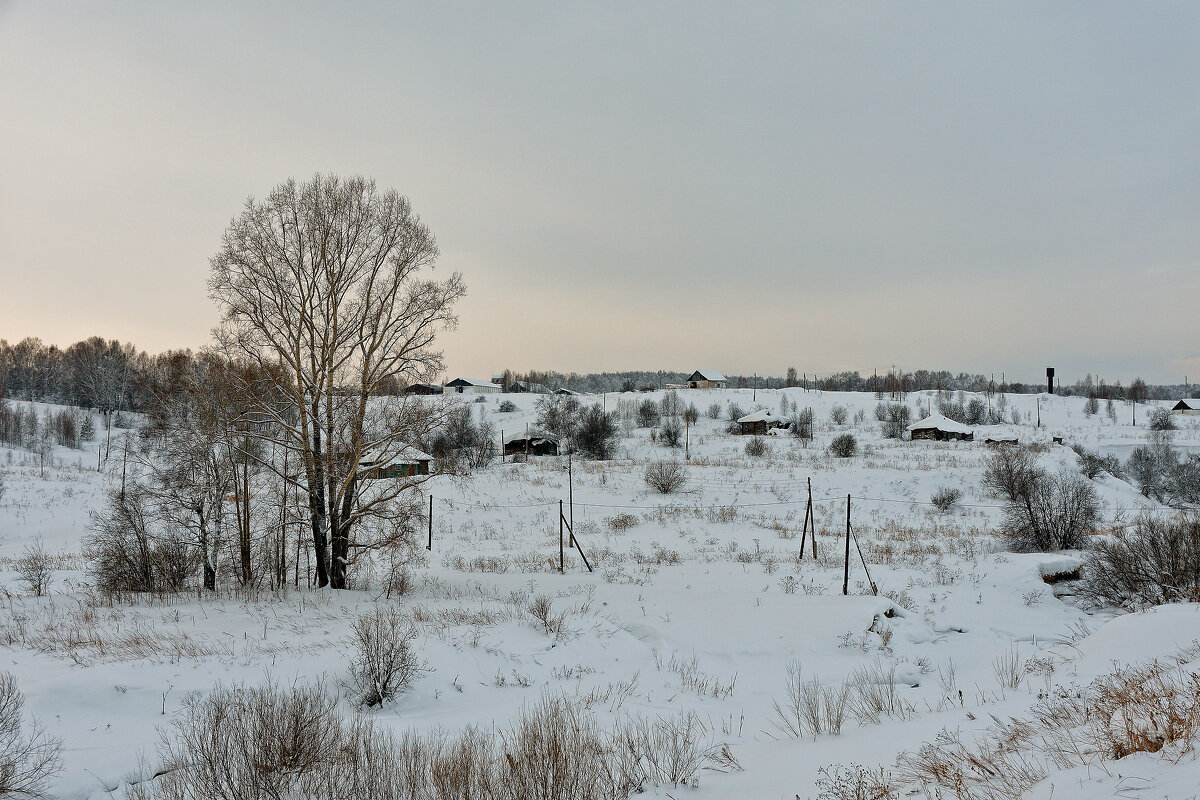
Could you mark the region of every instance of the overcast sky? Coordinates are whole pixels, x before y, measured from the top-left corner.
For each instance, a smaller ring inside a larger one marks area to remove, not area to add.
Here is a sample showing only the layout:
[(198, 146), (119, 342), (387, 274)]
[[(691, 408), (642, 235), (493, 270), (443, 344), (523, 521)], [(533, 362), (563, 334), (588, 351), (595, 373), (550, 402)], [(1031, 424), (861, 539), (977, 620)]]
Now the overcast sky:
[(469, 287), (458, 330), (443, 340), (450, 374), (484, 378), (507, 367), (572, 371), (713, 368), (733, 373), (942, 367), (1038, 380), (1049, 363), (1067, 383), (1086, 372), (1172, 382), (1200, 376), (1200, 3), (594, 3), (276, 3), (0, 2), (0, 339), (33, 335), (61, 345), (95, 333), (153, 350), (204, 345), (217, 318), (204, 283), (222, 231), (247, 197), (319, 171), (366, 174), (406, 194), (440, 240), (439, 270), (461, 270)]

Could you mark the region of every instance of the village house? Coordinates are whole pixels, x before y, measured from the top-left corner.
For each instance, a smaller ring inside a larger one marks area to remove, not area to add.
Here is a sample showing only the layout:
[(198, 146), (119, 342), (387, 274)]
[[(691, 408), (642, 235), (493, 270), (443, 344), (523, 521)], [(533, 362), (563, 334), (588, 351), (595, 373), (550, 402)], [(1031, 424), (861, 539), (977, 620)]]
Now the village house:
[(483, 381), (464, 378), (460, 377), (446, 383), (444, 388), (448, 391), (464, 394), (499, 393), (503, 392), (503, 387), (488, 381)]
[(963, 424), (947, 418), (938, 413), (934, 413), (924, 419), (909, 426), (910, 440), (932, 440), (943, 441), (952, 440), (973, 441), (973, 429)]
[(742, 417), (737, 420), (739, 427), (739, 433), (743, 435), (765, 435), (770, 429), (780, 427), (784, 424), (782, 419), (775, 415), (769, 410), (760, 410)]
[(402, 451), (395, 456), (385, 461), (375, 462), (365, 460), (360, 462), (358, 473), (359, 477), (364, 480), (374, 480), (400, 478), (422, 475), (429, 475), (429, 465), (432, 460), (432, 456), (407, 445)]
[(523, 434), (517, 434), (504, 437), (504, 456), (546, 456), (559, 454), (559, 438), (552, 434), (541, 432), (530, 432)]
[(693, 389), (726, 389), (729, 381), (720, 373), (713, 370), (697, 370), (691, 374), (687, 380), (687, 387)]
[(415, 383), (404, 388), (403, 393), (409, 395), (438, 395), (443, 394), (444, 390), (442, 386), (431, 385), (424, 383)]

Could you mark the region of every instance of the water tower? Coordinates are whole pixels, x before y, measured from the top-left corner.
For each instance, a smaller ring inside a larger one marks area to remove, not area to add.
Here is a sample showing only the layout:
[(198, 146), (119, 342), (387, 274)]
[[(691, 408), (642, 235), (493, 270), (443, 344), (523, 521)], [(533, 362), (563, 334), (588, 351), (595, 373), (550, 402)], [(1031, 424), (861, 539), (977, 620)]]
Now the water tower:
[(1048, 382), (1048, 392), (1053, 395), (1054, 392), (1054, 385), (1055, 367), (1046, 367), (1046, 374)]

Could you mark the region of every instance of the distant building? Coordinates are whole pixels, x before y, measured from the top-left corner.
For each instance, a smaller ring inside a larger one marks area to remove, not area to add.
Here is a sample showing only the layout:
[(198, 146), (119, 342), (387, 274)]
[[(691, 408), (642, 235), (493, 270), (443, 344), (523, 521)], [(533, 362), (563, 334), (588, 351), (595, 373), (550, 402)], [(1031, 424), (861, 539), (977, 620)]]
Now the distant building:
[(575, 396), (579, 396), (581, 393), (569, 389), (564, 387), (560, 387), (554, 390), (553, 394), (558, 395)]
[(920, 421), (908, 426), (911, 440), (934, 440), (941, 441), (952, 440), (973, 441), (973, 430), (966, 425), (947, 418), (937, 412)]
[(1172, 413), (1188, 415), (1193, 415), (1200, 414), (1200, 398), (1186, 398), (1177, 402), (1171, 409)]
[(985, 445), (998, 446), (1002, 446), (1015, 445), (1019, 443), (1018, 437), (1014, 434), (1007, 434), (995, 433), (987, 436), (984, 440)]
[(504, 437), (504, 455), (509, 456), (529, 455), (536, 456), (559, 455), (559, 438), (552, 434), (541, 432), (531, 432)]
[(444, 390), (442, 386), (433, 385), (422, 383), (408, 385), (403, 391), (404, 394), (413, 395), (438, 395), (443, 394)]
[(503, 387), (488, 381), (483, 381), (464, 378), (457, 378), (446, 383), (444, 388), (448, 391), (464, 394), (491, 393), (502, 393)]
[(725, 376), (714, 370), (697, 370), (691, 374), (687, 380), (687, 384), (688, 388), (697, 389), (723, 389), (727, 388), (728, 382)]
[(770, 429), (779, 427), (783, 425), (783, 421), (769, 410), (761, 410), (742, 417), (737, 420), (739, 427), (739, 433), (743, 435), (765, 435)]
[(364, 461), (360, 463), (358, 475), (363, 479), (368, 480), (389, 479), (429, 474), (429, 465), (433, 457), (410, 446), (396, 456), (384, 462), (374, 462)]

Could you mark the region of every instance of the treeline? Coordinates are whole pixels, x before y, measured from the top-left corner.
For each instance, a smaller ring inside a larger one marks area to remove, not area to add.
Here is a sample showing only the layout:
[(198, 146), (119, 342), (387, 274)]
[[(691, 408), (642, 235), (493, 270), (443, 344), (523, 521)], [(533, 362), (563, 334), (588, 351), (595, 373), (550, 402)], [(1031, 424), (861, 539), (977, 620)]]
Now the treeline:
[[(760, 388), (773, 389), (797, 387), (826, 391), (867, 392), (896, 397), (915, 391), (921, 391), (1030, 394), (1045, 391), (1045, 382), (1008, 381), (1003, 374), (999, 377), (942, 370), (916, 370), (864, 375), (857, 371), (845, 371), (823, 376), (803, 372), (791, 367), (784, 376), (725, 374), (730, 388)], [(629, 371), (585, 373), (534, 370), (519, 372), (509, 369), (504, 371), (504, 386), (512, 386), (518, 382), (548, 390), (560, 388), (592, 393), (652, 390), (685, 383), (691, 372), (653, 371)], [(1178, 399), (1195, 389), (1185, 384), (1150, 385), (1137, 377), (1127, 388), (1120, 380), (1109, 382), (1102, 377), (1089, 375), (1071, 384), (1056, 384), (1056, 393), (1065, 396), (1093, 397), (1102, 400), (1159, 400)]]
[[(151, 354), (138, 350), (134, 345), (96, 336), (62, 348), (30, 336), (12, 345), (0, 338), (0, 399), (52, 403), (94, 410), (103, 415), (124, 411), (149, 414), (166, 397), (176, 396), (184, 391), (189, 377), (203, 370), (202, 355), (187, 349)], [(388, 396), (401, 393), (404, 383), (394, 376), (386, 376), (372, 391), (373, 395)]]

